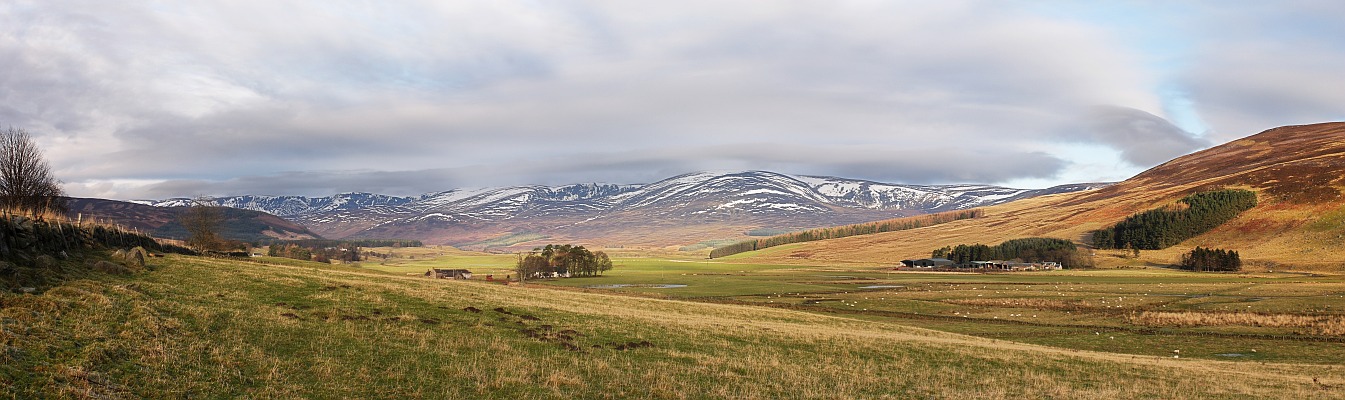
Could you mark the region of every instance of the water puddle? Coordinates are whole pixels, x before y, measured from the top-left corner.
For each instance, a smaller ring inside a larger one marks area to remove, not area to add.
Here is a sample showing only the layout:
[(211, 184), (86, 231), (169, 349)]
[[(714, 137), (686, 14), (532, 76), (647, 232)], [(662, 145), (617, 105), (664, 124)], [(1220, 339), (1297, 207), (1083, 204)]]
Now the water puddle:
[(865, 286), (858, 287), (858, 289), (881, 289), (900, 288), (905, 287), (901, 285), (869, 285)]

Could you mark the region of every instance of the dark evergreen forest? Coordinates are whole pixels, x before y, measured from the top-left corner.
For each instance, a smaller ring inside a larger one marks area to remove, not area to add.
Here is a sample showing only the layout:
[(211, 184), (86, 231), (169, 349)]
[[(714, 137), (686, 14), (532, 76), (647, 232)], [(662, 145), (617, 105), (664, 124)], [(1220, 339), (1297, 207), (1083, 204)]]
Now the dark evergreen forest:
[(1186, 207), (1170, 207), (1151, 210), (1132, 215), (1116, 225), (1093, 232), (1093, 244), (1097, 249), (1113, 249), (1128, 248), (1154, 250), (1166, 248), (1209, 231), (1231, 220), (1241, 213), (1256, 206), (1257, 200), (1255, 192), (1244, 190), (1224, 190), (1192, 194), (1180, 200)]
[(933, 258), (946, 258), (958, 264), (963, 264), (975, 261), (1008, 260), (1020, 260), (1024, 262), (1057, 262), (1068, 268), (1088, 266), (1089, 258), (1079, 252), (1076, 245), (1070, 240), (1054, 238), (1021, 238), (1006, 241), (998, 245), (992, 246), (980, 244), (963, 244), (941, 248), (932, 252)]
[(1197, 247), (1182, 256), (1179, 267), (1183, 269), (1197, 271), (1237, 271), (1241, 269), (1241, 262), (1239, 254), (1236, 251), (1228, 250)]

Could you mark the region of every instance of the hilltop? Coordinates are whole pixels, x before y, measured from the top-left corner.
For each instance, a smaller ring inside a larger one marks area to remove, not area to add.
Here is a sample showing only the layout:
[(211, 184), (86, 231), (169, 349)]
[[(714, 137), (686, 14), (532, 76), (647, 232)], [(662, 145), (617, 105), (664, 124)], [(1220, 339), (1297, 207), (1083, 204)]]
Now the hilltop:
[(1261, 204), (1223, 226), (1166, 250), (1143, 252), (1140, 263), (1172, 264), (1180, 253), (1196, 246), (1237, 249), (1252, 268), (1273, 268), (1284, 265), (1300, 268), (1339, 270), (1345, 254), (1345, 205), (1340, 194), (1345, 176), (1345, 123), (1337, 122), (1277, 128), (1169, 161), (1127, 180), (1099, 190), (1043, 196), (983, 208), (985, 217), (914, 230), (783, 246), (742, 256), (758, 262), (792, 263), (893, 264), (904, 258), (928, 257), (931, 250), (951, 244), (968, 243), (994, 244), (1012, 238), (1040, 236), (1066, 238), (1087, 244), (1088, 232), (1113, 224), (1134, 213), (1174, 203), (1187, 194), (1220, 188), (1242, 188), (1256, 191)]

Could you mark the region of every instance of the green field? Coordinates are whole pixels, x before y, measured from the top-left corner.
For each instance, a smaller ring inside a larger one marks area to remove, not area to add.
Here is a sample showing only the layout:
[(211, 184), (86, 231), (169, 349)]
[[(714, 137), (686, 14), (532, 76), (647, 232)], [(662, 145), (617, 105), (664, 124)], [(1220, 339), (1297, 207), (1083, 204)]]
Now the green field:
[[(187, 397), (318, 398), (1070, 398), (1334, 398), (1345, 385), (1336, 336), (1306, 327), (1135, 327), (1126, 313), (1146, 308), (1209, 311), (1252, 305), (1268, 313), (1336, 312), (1343, 286), (1338, 278), (1295, 275), (1199, 275), (1154, 269), (989, 275), (892, 273), (876, 269), (724, 264), (672, 257), (621, 257), (608, 276), (531, 282), (523, 286), (471, 281), (433, 280), (405, 275), (429, 267), (467, 267), (477, 273), (507, 270), (511, 257), (419, 249), (417, 254), (350, 267), (265, 258), (265, 263), (172, 256), (150, 260), (151, 271), (127, 277), (94, 275), (36, 294), (0, 293), (0, 397), (148, 398)], [(679, 288), (577, 289), (588, 285), (677, 284)], [(875, 285), (901, 288), (859, 289)]]
[[(1054, 347), (1126, 354), (1229, 360), (1345, 364), (1345, 276), (1286, 273), (1227, 274), (1190, 272), (1156, 267), (1140, 268), (986, 274), (965, 273), (898, 272), (879, 267), (809, 267), (742, 264), (675, 255), (616, 258), (617, 268), (602, 277), (554, 279), (533, 282), (538, 284), (651, 297), (683, 299), (715, 303), (745, 304), (805, 311)], [(421, 270), (433, 265), (508, 273), (511, 256), (452, 256), (420, 261)]]

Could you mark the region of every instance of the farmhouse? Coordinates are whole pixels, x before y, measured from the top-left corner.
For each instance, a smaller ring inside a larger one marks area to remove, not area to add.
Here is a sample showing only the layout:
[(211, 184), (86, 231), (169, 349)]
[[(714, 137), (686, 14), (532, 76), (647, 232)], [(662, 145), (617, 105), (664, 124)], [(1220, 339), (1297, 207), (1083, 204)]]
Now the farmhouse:
[(540, 271), (534, 272), (529, 276), (533, 279), (552, 278), (570, 278), (571, 274), (567, 271)]
[(440, 269), (436, 268), (426, 272), (424, 276), (437, 279), (471, 279), (472, 274), (469, 270), (463, 269)]
[(989, 270), (1014, 271), (1058, 270), (1062, 269), (1061, 265), (1056, 262), (1022, 262), (993, 260), (991, 261), (973, 261), (966, 264), (958, 265), (962, 267)]
[(943, 267), (952, 266), (954, 262), (945, 258), (925, 258), (927, 259), (907, 260), (902, 260), (901, 262), (905, 267), (926, 268)]

